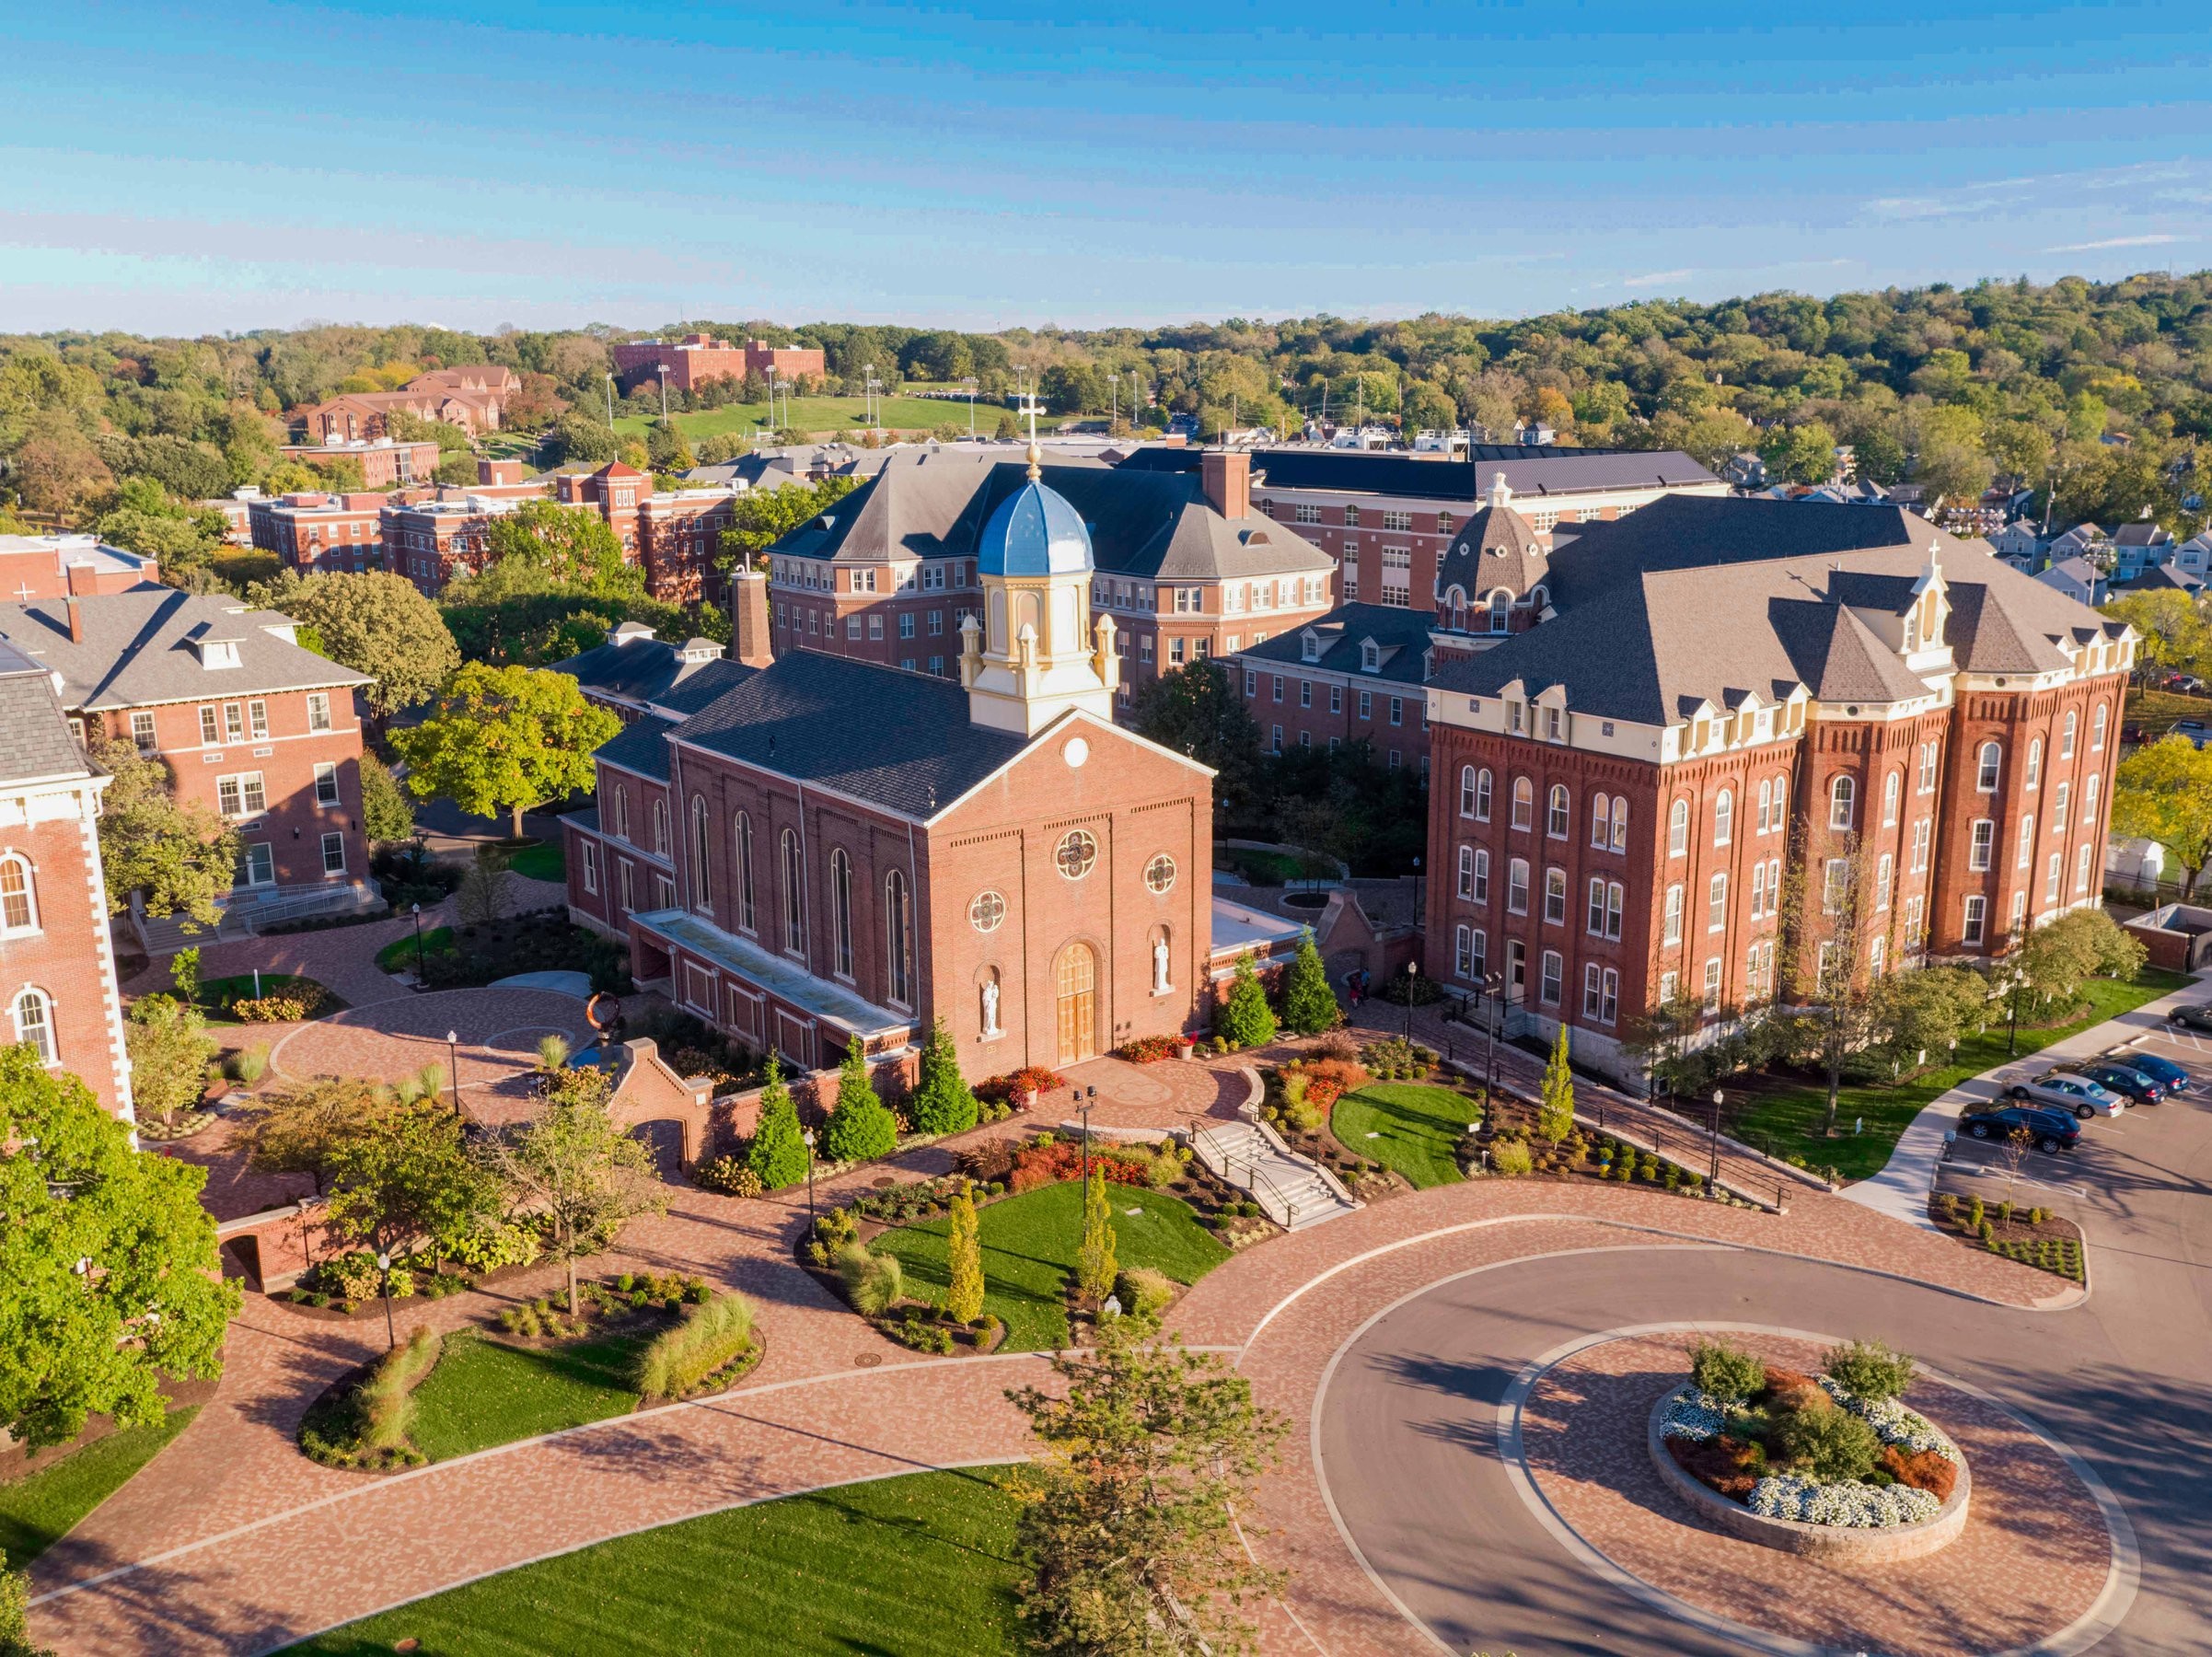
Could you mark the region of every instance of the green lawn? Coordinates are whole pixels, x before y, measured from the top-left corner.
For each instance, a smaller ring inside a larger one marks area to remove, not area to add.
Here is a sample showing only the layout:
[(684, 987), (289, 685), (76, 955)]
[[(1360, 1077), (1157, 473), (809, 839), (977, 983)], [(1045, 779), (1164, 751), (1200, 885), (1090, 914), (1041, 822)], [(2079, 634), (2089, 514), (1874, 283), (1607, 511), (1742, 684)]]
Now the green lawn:
[[(1005, 1321), (1009, 1332), (1002, 1350), (1038, 1350), (1062, 1348), (1069, 1338), (1061, 1286), (1073, 1271), (1082, 1222), (1083, 1191), (1079, 1181), (1066, 1181), (985, 1205), (979, 1212), (979, 1229), (986, 1283), (986, 1310)], [(1199, 1224), (1189, 1206), (1173, 1196), (1135, 1186), (1109, 1185), (1118, 1267), (1151, 1267), (1185, 1284), (1194, 1282), (1229, 1257), (1227, 1249)], [(947, 1242), (950, 1218), (941, 1218), (886, 1232), (871, 1246), (900, 1257), (910, 1293), (919, 1298), (948, 1287)]]
[(162, 1424), (113, 1431), (29, 1477), (0, 1484), (0, 1555), (10, 1568), (20, 1568), (51, 1547), (129, 1479), (193, 1419), (197, 1406), (169, 1410)]
[(629, 1412), (636, 1408), (640, 1396), (630, 1385), (630, 1365), (644, 1340), (639, 1334), (611, 1336), (546, 1350), (527, 1350), (465, 1332), (447, 1337), (439, 1362), (414, 1392), (417, 1412), (411, 1438), (432, 1462)]
[[(251, 973), (202, 981), (200, 1007), (209, 1023), (222, 1025), (239, 1024), (223, 1009), (229, 1000), (255, 995), (255, 979)], [(260, 994), (264, 998), (286, 994), (295, 985), (310, 985), (323, 991), (324, 1000), (312, 1016), (318, 1019), (346, 1009), (348, 1003), (314, 979), (294, 975), (263, 971), (260, 979)]]
[(1010, 1653), (1025, 1650), (1015, 1619), (1014, 1501), (1003, 1488), (1004, 1469), (986, 1468), (888, 1477), (712, 1513), (515, 1569), (339, 1628), (289, 1649), (330, 1657), (387, 1657), (403, 1639), (435, 1657), (551, 1657), (716, 1652), (717, 1657), (831, 1657), (915, 1652)]
[(507, 867), (515, 874), (528, 878), (555, 882), (565, 882), (564, 854), (561, 844), (553, 841), (525, 848), (514, 853)]
[[(855, 435), (867, 429), (866, 400), (860, 398), (793, 398), (788, 401), (790, 423), (801, 432)], [(967, 428), (967, 403), (888, 395), (881, 400), (880, 424), (886, 430), (928, 431), (942, 423), (955, 423), (964, 435)], [(673, 422), (689, 441), (733, 432), (750, 437), (762, 435), (769, 408), (763, 404), (730, 404), (719, 409), (671, 415)], [(977, 435), (987, 438), (995, 435), (1002, 408), (978, 397), (975, 413)], [(614, 429), (624, 437), (643, 437), (658, 417), (654, 415), (618, 417)], [(784, 418), (785, 400), (777, 398), (776, 418)]]
[[(2000, 1018), (1981, 1034), (1962, 1039), (1952, 1066), (1933, 1070), (1897, 1086), (1847, 1086), (1842, 1089), (1837, 1115), (1839, 1138), (1822, 1137), (1825, 1108), (1825, 1088), (1795, 1084), (1755, 1095), (1731, 1130), (1745, 1141), (1783, 1158), (1798, 1154), (1814, 1168), (1833, 1166), (1849, 1182), (1879, 1174), (1902, 1131), (1921, 1109), (1950, 1088), (2009, 1061), (2008, 1028)], [(2026, 1055), (2186, 985), (2191, 979), (2155, 968), (2146, 968), (2132, 985), (2103, 979), (2089, 980), (2081, 993), (2090, 1011), (2065, 1025), (2018, 1031), (2018, 1055)], [(1861, 1118), (1865, 1130), (1854, 1137), (1850, 1129)]]
[[(417, 957), (417, 939), (411, 931), (380, 949), (375, 958), (379, 968), (389, 973), (413, 970)], [(424, 954), (436, 954), (451, 946), (452, 930), (449, 926), (438, 926), (422, 933), (421, 945)]]
[(1463, 1179), (1453, 1151), (1468, 1125), (1479, 1118), (1482, 1107), (1473, 1097), (1453, 1089), (1422, 1083), (1372, 1083), (1338, 1099), (1332, 1111), (1331, 1127), (1336, 1138), (1356, 1155), (1367, 1156), (1397, 1172), (1420, 1189)]

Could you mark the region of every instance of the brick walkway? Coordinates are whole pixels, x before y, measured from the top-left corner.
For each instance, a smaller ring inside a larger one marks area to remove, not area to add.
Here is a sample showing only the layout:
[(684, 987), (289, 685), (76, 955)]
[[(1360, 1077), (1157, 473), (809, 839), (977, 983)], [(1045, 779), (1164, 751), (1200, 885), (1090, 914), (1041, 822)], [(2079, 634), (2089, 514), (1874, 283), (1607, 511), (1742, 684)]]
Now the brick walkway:
[[(1646, 1443), (1648, 1415), (1659, 1397), (1687, 1375), (1686, 1337), (1652, 1335), (1605, 1341), (1567, 1357), (1538, 1379), (1522, 1416), (1525, 1466), (1555, 1512), (1589, 1546), (1639, 1580), (1713, 1616), (1786, 1638), (1916, 1657), (1955, 1657), (2026, 1648), (2067, 1628), (2090, 1608), (2104, 1586), (2111, 1546), (2096, 1500), (2054, 1451), (1998, 1406), (1924, 1377), (1907, 1400), (1952, 1435), (1974, 1479), (1968, 1526), (1952, 1545), (1928, 1559), (1857, 1569), (1782, 1553), (1720, 1533), (1666, 1488), (1651, 1466)], [(1822, 1349), (1809, 1343), (1755, 1334), (1744, 1341), (1772, 1362), (1816, 1372)]]

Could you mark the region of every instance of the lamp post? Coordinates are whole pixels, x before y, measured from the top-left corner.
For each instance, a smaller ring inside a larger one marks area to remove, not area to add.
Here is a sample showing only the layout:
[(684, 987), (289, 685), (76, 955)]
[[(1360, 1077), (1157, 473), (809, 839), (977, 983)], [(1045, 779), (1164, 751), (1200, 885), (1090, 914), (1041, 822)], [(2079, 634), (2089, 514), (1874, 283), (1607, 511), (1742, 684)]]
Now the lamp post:
[(1719, 1122), (1723, 1098), (1723, 1091), (1717, 1087), (1712, 1094), (1712, 1125), (1709, 1144), (1708, 1191), (1708, 1199), (1714, 1197), (1717, 1186)]
[(670, 369), (667, 364), (658, 364), (656, 367), (659, 379), (659, 384), (662, 423), (665, 428), (668, 416), (666, 393), (667, 391), (666, 378)]
[(383, 1297), (386, 1304), (388, 1326), (388, 1350), (396, 1349), (396, 1329), (393, 1319), (390, 1288), (390, 1268), (391, 1260), (388, 1252), (379, 1252), (376, 1257), (382, 1278)]
[(1078, 1091), (1075, 1107), (1082, 1120), (1083, 1139), (1082, 1179), (1087, 1192), (1090, 1144), (1089, 1116), (1095, 1105), (1095, 1087), (1094, 1085)]
[(1418, 962), (1409, 961), (1407, 968), (1406, 979), (1406, 990), (1407, 1001), (1405, 1032), (1406, 1040), (1410, 1044), (1411, 1027), (1419, 972)]
[(1484, 991), (1490, 1001), (1489, 1016), (1486, 1018), (1487, 1043), (1485, 1100), (1485, 1121), (1492, 1117), (1491, 1101), (1495, 1096), (1496, 1055), (1499, 1017), (1502, 1008), (1503, 974), (1486, 973), (1481, 981)]
[(418, 901), (410, 905), (413, 921), (418, 958), (418, 988), (423, 984), (424, 968), (424, 950), (421, 922), (421, 906)]
[(449, 1049), (449, 1065), (454, 1111), (457, 1118), (463, 1115), (460, 1098), (457, 1062), (457, 1031), (449, 1029), (447, 1038)]
[(816, 1135), (811, 1128), (803, 1130), (802, 1138), (806, 1149), (807, 1158), (807, 1193), (809, 1220), (808, 1235), (810, 1239), (816, 1234), (816, 1212), (814, 1183)]
[(614, 418), (612, 400), (612, 392), (615, 376), (610, 373), (605, 376), (605, 385), (608, 422), (610, 431), (613, 431)]

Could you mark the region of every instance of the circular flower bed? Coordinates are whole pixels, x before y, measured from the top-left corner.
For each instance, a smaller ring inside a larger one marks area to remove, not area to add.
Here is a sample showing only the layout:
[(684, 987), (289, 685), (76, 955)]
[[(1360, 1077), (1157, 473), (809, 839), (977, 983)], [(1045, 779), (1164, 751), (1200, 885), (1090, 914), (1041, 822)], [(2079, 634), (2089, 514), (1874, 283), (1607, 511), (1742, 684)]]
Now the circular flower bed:
[[(1961, 1454), (1949, 1437), (1898, 1397), (1912, 1378), (1912, 1360), (1876, 1345), (1847, 1345), (1828, 1353), (1827, 1373), (1816, 1378), (1768, 1365), (1736, 1349), (1707, 1342), (1693, 1354), (1693, 1378), (1662, 1398), (1652, 1413), (1650, 1438), (1654, 1461), (1672, 1486), (1733, 1533), (1794, 1552), (1853, 1552), (1869, 1559), (1913, 1558), (1948, 1544), (1963, 1526), (1969, 1482)], [(1848, 1532), (1867, 1535), (1868, 1546), (1840, 1540)]]

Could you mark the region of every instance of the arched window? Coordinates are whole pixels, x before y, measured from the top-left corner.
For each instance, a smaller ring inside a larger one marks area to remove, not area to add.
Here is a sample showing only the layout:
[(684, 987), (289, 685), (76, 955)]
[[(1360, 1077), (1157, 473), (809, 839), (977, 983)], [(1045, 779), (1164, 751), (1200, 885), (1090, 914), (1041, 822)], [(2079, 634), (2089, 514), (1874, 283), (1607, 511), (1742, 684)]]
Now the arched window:
[(1994, 793), (1998, 787), (2001, 760), (2001, 745), (1994, 739), (1982, 744), (1978, 749), (1976, 787), (1978, 792)]
[(1554, 784), (1549, 791), (1547, 800), (1547, 838), (1566, 840), (1570, 832), (1570, 800), (1569, 791), (1564, 784)]
[(1474, 766), (1463, 766), (1460, 777), (1460, 795), (1459, 813), (1462, 817), (1472, 819), (1476, 815), (1477, 793), (1477, 771)]
[(2096, 817), (2101, 779), (2099, 772), (2091, 771), (2084, 781), (2084, 807), (2083, 823), (2093, 823)]
[(839, 975), (851, 979), (853, 970), (853, 941), (851, 898), (852, 868), (850, 857), (841, 847), (832, 851), (830, 863), (833, 936), (833, 970)]
[(748, 815), (741, 812), (736, 817), (735, 831), (735, 879), (738, 908), (736, 919), (739, 927), (749, 933), (756, 931), (757, 923), (753, 862), (753, 835)]
[(1832, 780), (1831, 791), (1830, 828), (1835, 829), (1848, 829), (1853, 827), (1855, 805), (1855, 780), (1847, 775), (1840, 775)]
[(691, 805), (691, 866), (689, 873), (693, 907), (701, 911), (711, 911), (712, 901), (710, 858), (710, 828), (708, 806), (702, 796), (695, 795)]
[(2108, 711), (2106, 704), (2099, 703), (2092, 713), (2090, 747), (2092, 751), (2102, 751), (2104, 747), (2107, 729)]
[(1670, 808), (1669, 828), (1669, 856), (1682, 856), (1686, 854), (1689, 820), (1689, 805), (1685, 800), (1676, 800)]
[(1732, 791), (1722, 789), (1715, 800), (1714, 843), (1717, 847), (1731, 844), (1733, 810)]
[(1902, 772), (1893, 771), (1884, 782), (1882, 822), (1884, 826), (1893, 826), (1896, 823), (1902, 787)]
[(1610, 846), (1611, 820), (1611, 797), (1603, 792), (1592, 795), (1591, 839), (1591, 845), (1595, 848), (1604, 849)]
[(1626, 796), (1616, 796), (1613, 805), (1611, 836), (1611, 846), (1614, 851), (1626, 852), (1627, 843), (1628, 802)]
[(13, 1004), (16, 1041), (32, 1049), (42, 1065), (51, 1067), (58, 1061), (50, 1000), (42, 991), (28, 987), (19, 992)]
[(886, 884), (886, 937), (888, 958), (887, 981), (889, 1000), (907, 1005), (912, 1002), (911, 982), (911, 902), (905, 873), (894, 869), (887, 875)]
[(1532, 828), (1534, 791), (1532, 780), (1521, 776), (1513, 781), (1511, 797), (1511, 826), (1514, 829), (1526, 830)]
[(2074, 756), (2079, 724), (2079, 713), (2070, 709), (2066, 714), (2063, 725), (2059, 754), (2061, 759), (2069, 759)]
[(1759, 785), (1757, 814), (1757, 833), (1764, 834), (1770, 830), (1773, 787), (1772, 780), (1762, 780)]
[(796, 833), (787, 828), (781, 835), (781, 877), (786, 951), (803, 955), (805, 945), (804, 910), (804, 875), (800, 844)]
[(32, 875), (28, 859), (12, 854), (0, 859), (0, 929), (11, 934), (36, 930), (39, 924)]
[(655, 799), (653, 806), (654, 849), (658, 855), (666, 857), (670, 854), (670, 828), (668, 806), (666, 799)]
[(1490, 820), (1492, 795), (1492, 774), (1488, 768), (1483, 768), (1477, 774), (1476, 782), (1475, 817), (1477, 820), (1487, 822)]
[(2023, 788), (2032, 791), (2039, 786), (2043, 762), (2044, 746), (2042, 738), (2038, 736), (2031, 740), (2024, 769)]
[(1510, 620), (1511, 596), (1500, 589), (1491, 595), (1489, 606), (1489, 631), (1495, 634), (1503, 634), (1509, 632)]
[(1785, 775), (1774, 779), (1774, 805), (1773, 829), (1778, 833), (1786, 828), (1789, 805), (1789, 778)]

